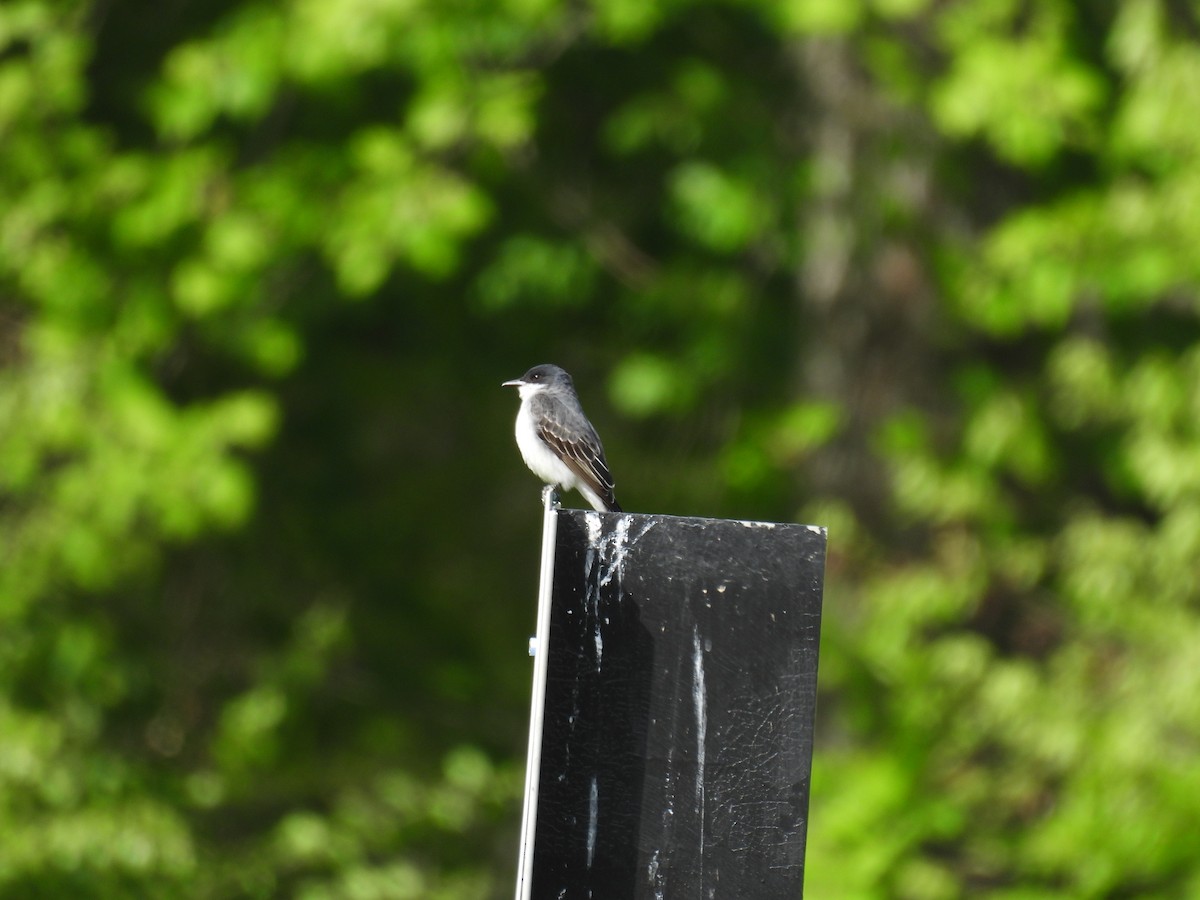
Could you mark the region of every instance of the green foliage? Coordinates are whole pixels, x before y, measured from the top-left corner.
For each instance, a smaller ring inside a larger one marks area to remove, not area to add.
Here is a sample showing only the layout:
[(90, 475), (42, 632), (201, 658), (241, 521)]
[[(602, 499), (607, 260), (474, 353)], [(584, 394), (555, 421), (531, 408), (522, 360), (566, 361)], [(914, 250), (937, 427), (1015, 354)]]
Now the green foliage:
[[(1159, 79), (1195, 50), (1157, 30), (1158, 4), (1131, 4), (1113, 24), (1105, 46), (1123, 79), (1108, 128), (1095, 104), (1105, 71), (1044, 41), (1061, 42), (1067, 32), (1025, 21), (1017, 41), (1041, 41), (1039, 62), (1022, 50), (991, 64), (969, 39), (933, 98), (942, 122), (959, 131), (967, 111), (1000, 156), (1038, 166), (1077, 137), (1094, 157), (1095, 179), (1052, 191), (1044, 202), (1013, 210), (983, 237), (980, 255), (961, 259), (948, 270), (961, 326), (1029, 354), (1030, 365), (988, 364), (965, 381), (959, 437), (939, 446), (929, 439), (890, 441), (899, 509), (929, 530), (931, 558), (862, 588), (858, 648), (867, 677), (897, 702), (869, 700), (881, 732), (893, 721), (938, 739), (909, 755), (910, 767), (890, 770), (916, 806), (930, 810), (949, 797), (958, 817), (911, 821), (908, 843), (866, 864), (890, 868), (889, 890), (901, 896), (958, 896), (964, 890), (1007, 896), (1187, 895), (1198, 881), (1184, 835), (1196, 826), (1195, 765), (1186, 748), (1196, 739), (1193, 677), (1186, 662), (1197, 639), (1193, 459), (1200, 450), (1194, 425), (1195, 255), (1181, 250), (1179, 233), (1198, 224), (1174, 204), (1194, 176), (1193, 161), (1166, 161), (1156, 149), (1197, 138), (1180, 134), (1180, 105), (1164, 130), (1131, 156), (1127, 122), (1148, 122), (1164, 97)], [(1045, 102), (1062, 104), (1026, 114), (970, 93), (1014, 77), (1036, 79)], [(985, 26), (1009, 43), (1016, 18), (1010, 12)], [(856, 777), (848, 766), (833, 770), (842, 778)]]
[(1102, 76), (1086, 61), (1068, 52), (1067, 44), (1074, 14), (1071, 3), (1042, 2), (1025, 18), (1015, 3), (1002, 0), (959, 6), (941, 17), (938, 28), (953, 62), (948, 72), (936, 85), (931, 109), (949, 135), (981, 134), (1007, 159), (1032, 166), (1043, 163), (1066, 148), (1090, 143), (1091, 118), (1105, 97)]
[(832, 526), (810, 842), (808, 892), (819, 897), (1186, 897), (1200, 890), (1194, 846), (1200, 807), (1197, 560), (1200, 556), (1200, 116), (1200, 47), (1195, 10), (1157, 0), (1102, 5), (904, 0), (741, 2), (302, 0), (186, 5), (148, 28), (144, 11), (127, 4), (15, 0), (0, 12), (0, 896), (492, 897), (509, 890), (525, 722), (537, 490), (510, 447), (511, 401), (494, 387), (534, 362), (557, 361), (575, 371), (630, 509), (818, 521)]

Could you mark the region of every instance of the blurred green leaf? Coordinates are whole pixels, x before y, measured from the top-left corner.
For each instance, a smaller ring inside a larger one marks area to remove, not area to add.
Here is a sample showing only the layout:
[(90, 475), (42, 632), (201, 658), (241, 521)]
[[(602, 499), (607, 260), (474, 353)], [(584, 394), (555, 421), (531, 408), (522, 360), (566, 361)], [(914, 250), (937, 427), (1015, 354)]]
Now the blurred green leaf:
[(728, 252), (742, 248), (767, 226), (772, 216), (771, 204), (751, 186), (708, 164), (693, 162), (680, 167), (673, 175), (671, 193), (675, 204), (677, 221), (683, 232), (715, 250)]
[(635, 354), (625, 358), (622, 363), (613, 373), (610, 384), (614, 404), (631, 415), (645, 417), (666, 412), (685, 405), (691, 391), (683, 371), (664, 358), (646, 354)]

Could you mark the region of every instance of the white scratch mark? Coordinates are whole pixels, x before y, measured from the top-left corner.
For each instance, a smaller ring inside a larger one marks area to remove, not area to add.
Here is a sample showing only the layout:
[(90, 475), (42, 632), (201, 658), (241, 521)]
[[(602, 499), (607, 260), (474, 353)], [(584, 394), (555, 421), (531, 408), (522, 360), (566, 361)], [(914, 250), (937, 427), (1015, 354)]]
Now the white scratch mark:
[[(597, 673), (601, 670), (603, 657), (603, 637), (601, 621), (601, 589), (606, 587), (617, 577), (619, 586), (623, 578), (627, 551), (655, 524), (651, 521), (636, 535), (630, 537), (630, 518), (621, 516), (610, 534), (604, 535), (600, 514), (588, 511), (585, 515), (588, 543), (585, 552), (585, 576), (587, 586), (584, 607), (585, 614), (590, 613), (595, 653), (595, 665)], [(604, 617), (605, 625), (609, 622), (608, 617)]]
[(696, 795), (696, 810), (699, 815), (699, 844), (701, 859), (703, 859), (705, 834), (704, 830), (705, 808), (705, 776), (707, 715), (706, 710), (707, 702), (702, 644), (697, 625), (693, 628), (693, 697), (696, 722), (697, 756)]
[(590, 577), (596, 561), (608, 562), (599, 576), (598, 587), (606, 587), (615, 577), (619, 580), (623, 578), (627, 552), (657, 523), (653, 521), (647, 522), (640, 532), (630, 535), (631, 518), (625, 517), (619, 518), (609, 536), (602, 533), (600, 517), (598, 513), (586, 513), (589, 545), (587, 552), (588, 573)]
[(649, 861), (647, 869), (648, 882), (654, 886), (654, 896), (655, 900), (664, 900), (664, 885), (659, 870), (659, 861), (660, 849), (655, 849)]
[(585, 513), (585, 519), (587, 527), (589, 543), (593, 545), (597, 544), (600, 538), (602, 525), (600, 516), (598, 512), (590, 511)]
[(600, 583), (601, 587), (608, 586), (615, 574), (623, 577), (624, 571), (625, 556), (627, 549), (626, 543), (628, 539), (630, 521), (628, 517), (621, 517), (617, 523), (612, 538), (612, 559), (609, 567), (602, 577)]
[(586, 841), (587, 863), (588, 868), (592, 868), (594, 856), (598, 825), (598, 789), (597, 776), (593, 774), (590, 783), (588, 828)]

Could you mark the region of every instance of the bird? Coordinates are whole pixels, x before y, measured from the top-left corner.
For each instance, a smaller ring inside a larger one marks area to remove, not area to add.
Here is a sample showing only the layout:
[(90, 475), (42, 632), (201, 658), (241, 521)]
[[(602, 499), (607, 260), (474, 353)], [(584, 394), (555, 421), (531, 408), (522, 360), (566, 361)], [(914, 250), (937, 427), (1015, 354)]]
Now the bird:
[(515, 437), (522, 456), (529, 469), (549, 486), (576, 490), (599, 512), (623, 512), (614, 495), (614, 483), (599, 436), (583, 411), (571, 377), (563, 368), (542, 363), (531, 368), (519, 378), (504, 382), (502, 386), (518, 388), (521, 404), (516, 418)]

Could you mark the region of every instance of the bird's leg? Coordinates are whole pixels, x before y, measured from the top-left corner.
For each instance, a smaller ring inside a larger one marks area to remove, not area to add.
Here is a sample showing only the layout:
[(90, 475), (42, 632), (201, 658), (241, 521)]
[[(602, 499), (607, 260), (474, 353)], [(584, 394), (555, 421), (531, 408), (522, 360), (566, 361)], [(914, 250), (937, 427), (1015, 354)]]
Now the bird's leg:
[(561, 508), (561, 504), (559, 496), (557, 492), (557, 486), (552, 484), (548, 484), (543, 487), (542, 496), (543, 505), (555, 509)]

